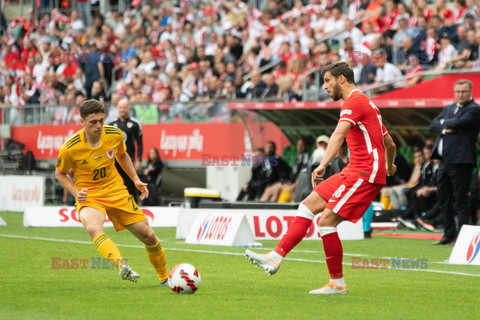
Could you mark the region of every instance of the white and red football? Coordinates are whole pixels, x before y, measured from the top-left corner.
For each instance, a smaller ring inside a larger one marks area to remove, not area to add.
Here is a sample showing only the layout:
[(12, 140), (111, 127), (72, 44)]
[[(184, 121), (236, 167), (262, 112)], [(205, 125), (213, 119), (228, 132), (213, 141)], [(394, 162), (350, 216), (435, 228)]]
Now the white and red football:
[(169, 274), (168, 281), (169, 286), (175, 293), (182, 294), (192, 294), (196, 292), (200, 285), (201, 281), (201, 277), (197, 269), (193, 265), (186, 263), (181, 263), (172, 268)]

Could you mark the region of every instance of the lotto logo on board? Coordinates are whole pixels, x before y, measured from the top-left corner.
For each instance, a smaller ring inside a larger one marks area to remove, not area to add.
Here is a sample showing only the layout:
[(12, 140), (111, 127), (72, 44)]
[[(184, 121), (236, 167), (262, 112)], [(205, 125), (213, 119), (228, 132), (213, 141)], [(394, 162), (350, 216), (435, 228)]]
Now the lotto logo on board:
[(232, 219), (231, 217), (208, 215), (204, 220), (200, 226), (197, 235), (197, 240), (199, 241), (203, 239), (206, 240), (223, 240), (227, 232), (230, 223)]
[(477, 233), (477, 234), (473, 236), (468, 248), (466, 256), (467, 263), (472, 263), (474, 260), (478, 255), (480, 251), (480, 232)]

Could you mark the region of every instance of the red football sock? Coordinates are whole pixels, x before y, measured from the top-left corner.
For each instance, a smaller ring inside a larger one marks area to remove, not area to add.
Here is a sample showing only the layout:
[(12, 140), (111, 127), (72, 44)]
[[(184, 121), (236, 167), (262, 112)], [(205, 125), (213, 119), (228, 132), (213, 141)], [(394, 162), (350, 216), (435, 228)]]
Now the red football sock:
[(343, 277), (342, 266), (343, 254), (343, 250), (342, 245), (337, 232), (333, 232), (322, 236), (322, 240), (324, 248), (326, 258), (326, 262), (328, 267), (331, 279), (339, 279)]
[(274, 251), (284, 257), (301, 241), (306, 234), (309, 228), (312, 223), (312, 219), (303, 218), (305, 217), (296, 216), (289, 227), (287, 231), (277, 245)]

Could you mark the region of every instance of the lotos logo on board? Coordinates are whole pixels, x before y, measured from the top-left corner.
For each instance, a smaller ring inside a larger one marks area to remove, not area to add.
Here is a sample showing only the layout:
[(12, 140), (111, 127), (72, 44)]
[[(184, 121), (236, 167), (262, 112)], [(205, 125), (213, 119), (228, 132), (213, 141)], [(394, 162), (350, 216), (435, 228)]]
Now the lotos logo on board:
[(200, 226), (197, 235), (197, 241), (204, 240), (223, 240), (227, 232), (230, 223), (232, 219), (231, 217), (222, 216), (208, 215), (203, 221)]
[(476, 258), (480, 251), (480, 232), (479, 232), (475, 235), (474, 235), (469, 245), (466, 256), (467, 263), (470, 263)]

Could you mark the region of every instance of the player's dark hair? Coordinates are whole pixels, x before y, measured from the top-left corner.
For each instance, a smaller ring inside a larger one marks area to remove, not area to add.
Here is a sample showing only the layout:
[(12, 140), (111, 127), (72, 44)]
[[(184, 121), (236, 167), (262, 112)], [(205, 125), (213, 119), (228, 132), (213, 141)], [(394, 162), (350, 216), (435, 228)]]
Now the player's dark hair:
[(273, 153), (276, 154), (276, 143), (273, 141), (268, 141), (267, 144), (271, 144), (273, 148)]
[(322, 79), (328, 71), (336, 80), (341, 75), (342, 75), (346, 78), (347, 82), (353, 84), (355, 83), (353, 70), (351, 68), (346, 62), (341, 61), (325, 66), (322, 70)]
[(88, 115), (98, 113), (104, 113), (105, 115), (105, 109), (104, 105), (100, 101), (92, 99), (84, 101), (79, 107), (79, 110), (81, 118), (85, 120), (88, 116)]

